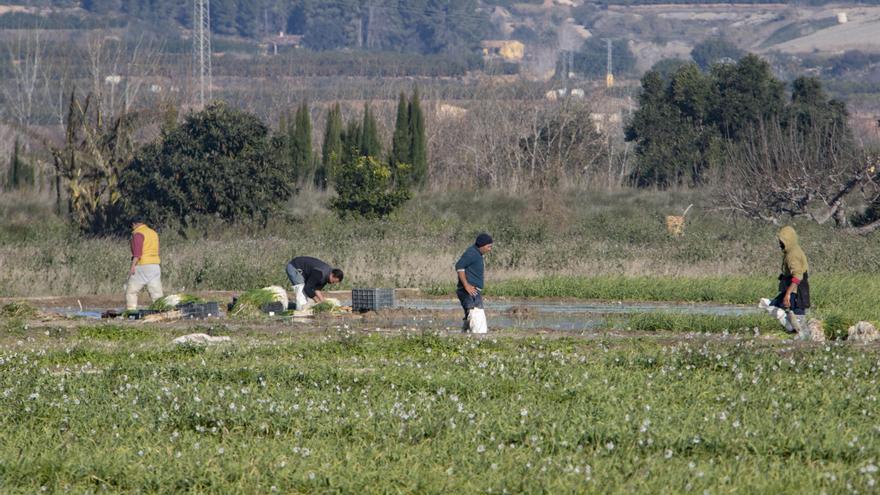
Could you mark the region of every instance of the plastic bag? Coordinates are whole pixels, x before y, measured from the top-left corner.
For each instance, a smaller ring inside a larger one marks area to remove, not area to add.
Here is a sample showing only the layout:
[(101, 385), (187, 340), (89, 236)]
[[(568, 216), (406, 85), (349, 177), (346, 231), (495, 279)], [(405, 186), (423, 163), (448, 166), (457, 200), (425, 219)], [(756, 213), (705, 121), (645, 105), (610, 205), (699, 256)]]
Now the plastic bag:
[(304, 293), (304, 284), (293, 285), (295, 296), (296, 311), (302, 311), (308, 307), (308, 300)]
[(787, 332), (792, 333), (794, 329), (784, 309), (773, 306), (770, 305), (770, 300), (766, 298), (761, 298), (759, 304), (759, 308), (765, 309), (772, 317), (776, 319), (779, 323)]
[(479, 308), (475, 308), (468, 311), (468, 321), (470, 332), (476, 334), (484, 334), (488, 332), (486, 315), (484, 309)]

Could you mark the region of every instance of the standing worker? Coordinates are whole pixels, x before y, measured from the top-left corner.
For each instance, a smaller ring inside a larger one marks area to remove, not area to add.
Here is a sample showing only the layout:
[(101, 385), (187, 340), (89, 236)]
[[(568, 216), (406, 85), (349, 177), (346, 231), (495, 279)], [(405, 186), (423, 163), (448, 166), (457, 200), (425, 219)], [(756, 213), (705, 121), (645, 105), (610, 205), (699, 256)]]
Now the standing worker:
[(474, 244), (467, 248), (455, 265), (458, 281), (456, 293), (464, 311), (464, 319), (463, 330), (475, 333), (487, 333), (487, 324), (481, 292), (484, 286), (484, 263), (483, 256), (492, 249), (493, 239), (488, 233), (480, 233), (477, 237)]
[(139, 219), (134, 219), (132, 223), (132, 236), (130, 244), (131, 252), (131, 261), (128, 280), (126, 284), (126, 310), (137, 310), (138, 296), (139, 292), (146, 286), (153, 302), (163, 297), (159, 251), (159, 239), (157, 233), (146, 225)]
[(317, 304), (325, 300), (322, 290), (326, 284), (335, 284), (341, 282), (345, 276), (340, 268), (332, 268), (326, 263), (314, 257), (301, 256), (291, 259), (286, 268), (286, 272), (295, 292), (296, 310), (304, 310), (308, 304), (307, 298), (312, 298)]
[(808, 263), (807, 258), (799, 244), (798, 236), (794, 228), (790, 226), (784, 226), (777, 234), (780, 247), (784, 251), (781, 273), (779, 277), (779, 293), (770, 305), (784, 310), (791, 328), (790, 332), (799, 333), (802, 327), (804, 315), (810, 306), (809, 284), (808, 277)]

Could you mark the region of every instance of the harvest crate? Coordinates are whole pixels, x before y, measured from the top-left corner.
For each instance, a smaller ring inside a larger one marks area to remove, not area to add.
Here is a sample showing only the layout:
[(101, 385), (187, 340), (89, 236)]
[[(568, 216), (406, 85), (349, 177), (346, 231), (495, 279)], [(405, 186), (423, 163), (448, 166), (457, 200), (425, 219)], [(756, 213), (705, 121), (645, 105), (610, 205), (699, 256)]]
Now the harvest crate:
[(184, 318), (201, 319), (220, 316), (219, 304), (216, 302), (209, 302), (205, 303), (191, 303), (180, 305), (176, 308), (180, 310)]
[(392, 308), (395, 304), (394, 289), (382, 288), (354, 288), (352, 291), (352, 309), (355, 311), (374, 311), (385, 308)]

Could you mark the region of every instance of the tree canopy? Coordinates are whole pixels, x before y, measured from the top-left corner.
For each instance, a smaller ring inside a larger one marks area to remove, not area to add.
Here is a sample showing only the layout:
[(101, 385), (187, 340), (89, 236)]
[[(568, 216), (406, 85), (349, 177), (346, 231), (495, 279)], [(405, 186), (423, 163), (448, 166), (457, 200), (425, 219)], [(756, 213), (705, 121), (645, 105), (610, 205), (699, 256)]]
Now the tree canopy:
[(228, 221), (247, 219), (266, 220), (269, 214), (291, 195), (291, 173), (284, 162), (272, 159), (277, 155), (272, 145), (269, 130), (256, 116), (216, 102), (200, 112), (191, 114), (178, 126), (164, 132), (160, 139), (144, 147), (121, 176), (120, 189), (123, 199), (125, 217), (139, 216), (155, 225), (188, 225), (201, 216), (212, 216)]

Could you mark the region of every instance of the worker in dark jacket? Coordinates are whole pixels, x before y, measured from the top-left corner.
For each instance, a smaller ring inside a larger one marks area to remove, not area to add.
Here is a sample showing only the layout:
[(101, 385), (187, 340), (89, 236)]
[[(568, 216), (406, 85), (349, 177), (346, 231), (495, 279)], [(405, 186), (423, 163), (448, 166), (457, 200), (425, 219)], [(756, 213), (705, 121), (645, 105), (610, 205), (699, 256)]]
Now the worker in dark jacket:
[(295, 293), (296, 309), (301, 310), (308, 306), (308, 299), (312, 299), (318, 304), (326, 299), (321, 290), (328, 284), (333, 284), (341, 282), (345, 276), (340, 268), (333, 268), (326, 263), (314, 257), (301, 256), (293, 259), (287, 264), (286, 271)]
[(798, 236), (794, 228), (790, 226), (784, 226), (777, 234), (780, 247), (784, 252), (779, 281), (779, 293), (770, 305), (784, 310), (791, 328), (790, 332), (800, 332), (806, 311), (810, 306), (808, 271), (808, 263), (806, 255), (800, 246)]
[(484, 263), (483, 256), (492, 249), (493, 241), (492, 237), (486, 233), (482, 233), (477, 236), (474, 244), (467, 248), (455, 265), (458, 281), (456, 293), (464, 311), (464, 330), (476, 333), (487, 333), (487, 325), (481, 292), (484, 286)]

